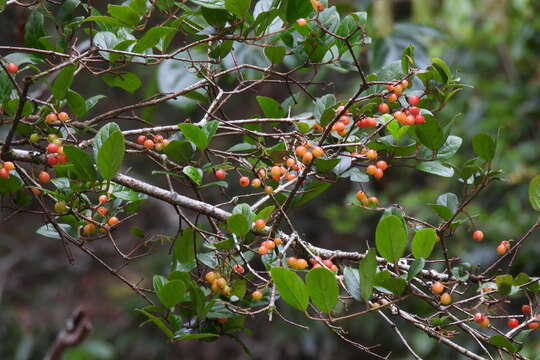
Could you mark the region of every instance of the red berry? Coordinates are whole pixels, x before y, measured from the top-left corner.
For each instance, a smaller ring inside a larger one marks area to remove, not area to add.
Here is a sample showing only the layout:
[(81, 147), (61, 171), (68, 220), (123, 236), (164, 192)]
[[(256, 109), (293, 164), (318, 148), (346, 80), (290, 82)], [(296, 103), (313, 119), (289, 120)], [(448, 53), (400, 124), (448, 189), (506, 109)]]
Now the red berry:
[(378, 106), (378, 111), (382, 113), (388, 113), (390, 109), (388, 105), (389, 104), (384, 103), (380, 103)]
[(58, 164), (64, 164), (68, 161), (68, 157), (64, 154), (58, 154), (56, 157), (58, 161)]
[(380, 180), (383, 177), (384, 173), (382, 169), (378, 168), (375, 171), (375, 173), (373, 175), (376, 180)]
[(245, 271), (244, 267), (240, 264), (235, 264), (233, 267), (233, 271), (238, 274), (243, 274)]
[(138, 144), (142, 145), (144, 144), (146, 140), (146, 136), (142, 135), (140, 135), (139, 137), (138, 135), (137, 142)]
[(3, 166), (8, 172), (14, 170), (15, 168), (15, 167), (14, 163), (10, 161), (7, 161), (3, 163)]
[(47, 152), (50, 153), (57, 153), (59, 148), (57, 144), (51, 143), (49, 144), (48, 144), (47, 148)]
[(108, 209), (102, 206), (101, 206), (97, 208), (97, 213), (101, 215), (101, 216), (105, 216), (108, 212)]
[(10, 175), (9, 176), (9, 172), (5, 167), (1, 167), (3, 168), (0, 168), (0, 178), (7, 179), (8, 179)]
[(245, 187), (249, 186), (250, 182), (249, 178), (246, 176), (242, 176), (239, 180), (239, 182), (240, 186)]
[(473, 234), (473, 240), (479, 242), (483, 240), (484, 238), (484, 233), (480, 230), (475, 230)]
[(532, 322), (528, 324), (529, 329), (533, 330), (533, 331), (537, 329), (539, 327), (539, 323), (535, 321), (536, 322)]
[(420, 98), (421, 97), (417, 96), (412, 95), (414, 96), (409, 96), (408, 101), (410, 105), (414, 106), (418, 105), (419, 101), (420, 103)]
[(519, 321), (517, 319), (513, 318), (512, 318), (508, 320), (507, 325), (508, 327), (514, 329), (512, 328), (516, 328), (519, 324)]
[(226, 175), (226, 172), (222, 169), (217, 169), (215, 173), (215, 177), (220, 180), (221, 180), (225, 179)]
[(19, 68), (17, 64), (13, 63), (9, 63), (6, 67), (8, 72), (12, 74), (14, 74), (18, 72)]
[(422, 114), (418, 114), (420, 115), (415, 116), (415, 124), (423, 124), (425, 123), (425, 119), (423, 115)]
[(58, 163), (58, 159), (57, 157), (53, 155), (54, 156), (49, 156), (47, 159), (48, 165), (53, 166), (57, 165)]
[(484, 317), (485, 316), (481, 313), (476, 313), (474, 316), (474, 321), (477, 323), (481, 323), (483, 321)]
[(59, 112), (57, 116), (60, 121), (64, 122), (69, 120), (69, 115), (65, 112)]
[(523, 305), (521, 308), (521, 310), (524, 315), (528, 315), (531, 314), (531, 309), (529, 305)]
[(266, 221), (263, 219), (258, 219), (255, 221), (254, 228), (257, 230), (263, 230), (266, 225)]
[(119, 223), (119, 219), (118, 218), (113, 216), (114, 217), (109, 218), (107, 222), (108, 225), (112, 227), (113, 226), (117, 225)]
[(101, 205), (102, 204), (106, 202), (109, 201), (109, 197), (108, 196), (103, 194), (98, 197), (98, 201)]
[(410, 106), (408, 110), (411, 115), (416, 116), (419, 114), (420, 114), (420, 108), (419, 108), (415, 106)]
[(50, 113), (45, 117), (45, 121), (49, 124), (51, 124), (58, 120), (58, 118), (56, 114), (54, 113)]
[(307, 20), (304, 18), (300, 18), (296, 20), (296, 21), (298, 25), (303, 27), (304, 26), (307, 24)]
[(50, 177), (49, 173), (45, 171), (41, 171), (38, 176), (40, 182), (43, 183), (48, 183), (50, 181)]

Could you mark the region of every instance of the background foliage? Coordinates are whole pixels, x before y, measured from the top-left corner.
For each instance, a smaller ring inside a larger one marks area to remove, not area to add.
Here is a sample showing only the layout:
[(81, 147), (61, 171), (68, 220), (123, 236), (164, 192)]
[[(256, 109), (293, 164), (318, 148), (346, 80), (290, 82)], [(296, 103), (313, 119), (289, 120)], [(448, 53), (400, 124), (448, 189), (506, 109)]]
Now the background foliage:
[[(474, 222), (483, 229), (487, 239), (482, 245), (472, 244), (469, 232), (461, 229), (451, 247), (471, 264), (485, 264), (493, 260), (496, 240), (510, 238), (524, 232), (535, 219), (527, 201), (527, 186), (531, 177), (540, 171), (540, 39), (540, 4), (533, 0), (474, 1), (470, 0), (440, 1), (429, 0), (395, 1), (378, 0), (372, 1), (336, 1), (335, 5), (342, 11), (369, 10), (369, 32), (374, 42), (365, 55), (372, 70), (400, 58), (403, 48), (411, 43), (415, 45), (417, 63), (428, 65), (432, 57), (440, 57), (460, 73), (462, 82), (473, 86), (462, 90), (443, 111), (441, 117), (447, 120), (458, 114), (455, 124), (458, 135), (465, 139), (458, 156), (463, 160), (472, 154), (471, 137), (480, 131), (496, 134), (502, 127), (495, 163), (505, 171), (504, 181), (493, 184), (468, 210), (475, 215)], [(142, 317), (131, 309), (140, 305), (140, 300), (87, 258), (78, 255), (75, 264), (70, 266), (55, 240), (36, 236), (33, 230), (40, 225), (39, 220), (25, 214), (0, 223), (0, 359), (37, 359), (50, 344), (73, 306), (83, 305), (90, 311), (94, 327), (91, 338), (65, 354), (65, 360), (84, 359), (215, 358), (217, 354), (236, 354), (230, 357), (243, 357), (242, 349), (234, 339), (224, 338), (212, 343), (189, 342), (170, 345), (151, 327), (136, 328)], [(353, 250), (374, 233), (378, 218), (344, 204), (352, 201), (356, 188), (335, 187), (295, 213), (300, 229), (316, 245)], [(344, 346), (322, 326), (314, 324), (307, 333), (278, 321), (261, 327), (261, 319), (248, 322), (251, 333), (241, 337), (256, 359), (288, 358), (351, 357), (355, 349)], [(433, 215), (423, 204), (435, 201), (436, 194), (460, 191), (455, 182), (412, 171), (394, 177), (390, 172), (383, 183), (374, 185), (382, 203), (398, 202), (409, 211), (427, 219)], [(356, 339), (370, 343), (385, 338), (385, 348), (392, 349), (394, 358), (408, 358), (399, 341), (386, 325), (369, 316), (346, 324)], [(173, 232), (177, 223), (172, 210), (149, 200), (142, 210), (143, 214), (133, 224), (156, 234)], [(194, 81), (185, 73), (166, 63), (157, 71), (145, 73), (142, 82), (151, 89), (165, 89), (173, 83)], [(200, 118), (202, 113), (187, 101), (182, 100), (182, 106), (167, 105), (148, 111), (148, 117), (175, 124), (187, 117)], [(14, 9), (0, 13), (0, 22), (5, 30), (0, 35), (0, 44), (22, 43), (22, 28), (27, 20)], [(518, 269), (534, 275), (540, 272), (538, 232), (526, 244), (517, 264)], [(411, 344), (428, 358), (449, 356), (449, 350), (422, 334), (412, 332)], [(122, 104), (127, 94), (107, 87), (88, 76), (76, 86), (107, 95), (107, 104)], [(336, 96), (343, 98), (352, 93), (359, 80), (332, 73)], [(166, 257), (157, 255), (137, 264), (146, 273), (160, 273), (168, 264)], [(540, 351), (540, 341), (533, 337), (524, 353), (532, 357)], [(241, 108), (242, 113), (259, 111), (257, 103), (239, 103), (229, 105)], [(284, 99), (270, 87), (260, 94)], [(323, 71), (318, 75), (321, 79), (329, 77)], [(145, 94), (134, 93), (133, 100)], [(290, 319), (298, 315), (291, 310)], [(126, 231), (123, 237), (134, 237)]]

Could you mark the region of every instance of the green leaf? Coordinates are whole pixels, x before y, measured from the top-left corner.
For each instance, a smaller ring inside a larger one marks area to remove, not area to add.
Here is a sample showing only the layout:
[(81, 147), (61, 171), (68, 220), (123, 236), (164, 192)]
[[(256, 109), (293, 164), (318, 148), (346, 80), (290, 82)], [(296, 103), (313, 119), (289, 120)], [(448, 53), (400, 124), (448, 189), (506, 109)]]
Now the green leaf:
[(205, 134), (207, 138), (208, 143), (210, 143), (212, 139), (215, 135), (219, 126), (219, 121), (217, 120), (211, 120), (204, 125), (202, 129)]
[(310, 270), (306, 276), (306, 282), (308, 293), (314, 305), (318, 307), (322, 311), (326, 313), (331, 313), (338, 301), (339, 291), (335, 274), (329, 270), (321, 267)]
[(183, 123), (178, 125), (181, 131), (188, 140), (195, 144), (195, 146), (201, 150), (205, 150), (209, 144), (208, 139), (205, 133), (202, 129), (195, 125), (188, 123)]
[(479, 156), (485, 160), (488, 161), (492, 160), (495, 154), (496, 145), (494, 141), (491, 136), (485, 133), (478, 133), (473, 137), (472, 142), (474, 152)]
[(303, 0), (288, 0), (287, 4), (286, 15), (286, 21), (289, 23), (293, 23), (299, 18), (308, 18), (314, 10), (310, 2)]
[(185, 291), (186, 291), (186, 286), (183, 281), (179, 280), (174, 280), (168, 282), (157, 291), (157, 295), (160, 301), (165, 307), (169, 308), (173, 307), (183, 300)]
[(430, 256), (435, 244), (437, 241), (437, 235), (435, 230), (431, 228), (425, 228), (416, 232), (413, 239), (412, 244), (412, 253), (415, 258), (422, 258), (426, 259)]
[(439, 58), (433, 58), (432, 61), (432, 65), (435, 69), (439, 75), (443, 83), (447, 83), (451, 78), (451, 71), (447, 64), (441, 59)]
[(407, 234), (402, 224), (402, 222), (395, 214), (390, 216), (387, 216), (381, 219), (378, 224), (376, 230), (376, 236), (375, 241), (378, 252), (388, 261), (394, 263), (398, 261), (403, 255), (407, 246)]
[(264, 48), (264, 52), (266, 56), (272, 64), (278, 64), (282, 62), (286, 52), (285, 47), (281, 46), (269, 46)]
[(404, 49), (402, 53), (401, 62), (402, 70), (404, 74), (407, 74), (411, 65), (414, 65), (414, 49), (415, 49), (413, 45), (410, 45)]
[(237, 214), (230, 216), (227, 220), (227, 230), (241, 237), (245, 236), (249, 231), (250, 229), (250, 224), (246, 218), (245, 215), (241, 214)]
[(367, 302), (370, 298), (372, 294), (375, 275), (377, 270), (377, 265), (376, 254), (375, 249), (371, 248), (368, 251), (364, 259), (362, 259), (359, 263), (360, 291), (362, 298)]
[(510, 294), (512, 290), (513, 283), (513, 279), (512, 275), (506, 274), (508, 275), (500, 275), (495, 278), (498, 290), (501, 294), (506, 296)]
[(224, 4), (226, 10), (240, 17), (242, 17), (247, 16), (251, 5), (251, 0), (225, 0)]
[(2, 104), (7, 100), (9, 99), (13, 88), (13, 85), (7, 73), (2, 70), (0, 73), (0, 104)]
[(44, 27), (44, 18), (43, 14), (36, 9), (36, 10), (30, 12), (24, 28), (24, 37), (26, 45), (31, 48), (36, 48), (40, 49), (44, 48), (43, 44), (41, 43), (40, 39), (45, 36)]
[(440, 195), (437, 199), (437, 204), (429, 204), (438, 214), (442, 218), (446, 220), (450, 219), (453, 214), (457, 211), (459, 203), (459, 199), (455, 194), (451, 193), (447, 193)]
[(195, 260), (195, 256), (196, 250), (199, 246), (201, 239), (199, 233), (194, 231), (192, 228), (185, 228), (175, 241), (173, 249), (173, 258), (177, 261), (183, 264), (189, 263)]
[(294, 199), (292, 206), (296, 207), (301, 205), (309, 201), (323, 192), (329, 188), (331, 184), (327, 182), (318, 181), (314, 181), (307, 186), (303, 189), (304, 193)]
[(326, 159), (320, 158), (316, 158), (314, 162), (314, 164), (317, 170), (317, 172), (325, 173), (329, 173), (330, 172), (339, 164), (341, 160), (340, 158)]
[(60, 100), (64, 98), (68, 89), (72, 83), (74, 74), (76, 66), (72, 64), (63, 68), (58, 75), (53, 84), (51, 88), (51, 92), (56, 100)]
[(539, 211), (540, 211), (540, 175), (535, 175), (531, 180), (529, 184), (528, 193), (529, 201), (534, 210)]
[(509, 350), (511, 352), (516, 352), (516, 348), (514, 346), (508, 338), (502, 335), (496, 335), (489, 338), (489, 343), (496, 346), (505, 348)]
[(193, 154), (193, 148), (191, 144), (187, 141), (177, 140), (172, 140), (164, 149), (165, 154), (171, 159), (180, 163), (184, 163), (188, 162), (191, 158)]
[(125, 143), (123, 134), (119, 131), (114, 131), (107, 139), (100, 148), (98, 154), (96, 162), (100, 173), (105, 180), (110, 180), (117, 174), (124, 158), (125, 152)]
[(285, 112), (281, 106), (279, 102), (278, 102), (272, 98), (263, 96), (257, 96), (256, 99), (265, 117), (270, 118), (281, 118), (285, 117)]
[(137, 41), (136, 45), (133, 47), (132, 52), (141, 53), (145, 50), (154, 47), (158, 44), (160, 40), (176, 32), (176, 28), (161, 26), (153, 27), (145, 33), (143, 37)]
[(247, 288), (246, 290), (247, 285), (245, 280), (243, 279), (236, 279), (232, 281), (231, 286), (231, 295), (234, 295), (241, 299), (245, 296), (246, 292)]
[(86, 105), (85, 100), (81, 95), (74, 91), (70, 89), (68, 89), (66, 95), (67, 102), (69, 107), (74, 114), (78, 117), (80, 117), (86, 114), (87, 110), (86, 109)]
[(233, 208), (232, 213), (233, 215), (237, 214), (241, 214), (245, 217), (248, 222), (248, 223), (252, 223), (254, 220), (255, 215), (248, 204), (246, 203), (242, 203), (237, 205)]
[(142, 83), (138, 76), (130, 72), (126, 72), (121, 74), (116, 74), (108, 73), (102, 76), (103, 81), (108, 85), (112, 87), (116, 87), (121, 88), (133, 94), (142, 84)]
[(196, 168), (192, 166), (185, 166), (182, 171), (187, 176), (196, 184), (200, 186), (202, 183), (203, 172), (200, 168)]
[(97, 160), (99, 151), (105, 142), (113, 133), (117, 132), (121, 132), (120, 127), (114, 122), (109, 122), (100, 128), (100, 129), (97, 133), (94, 138), (93, 144), (93, 149), (94, 159)]
[(109, 4), (107, 8), (108, 12), (112, 17), (129, 26), (134, 26), (139, 23), (140, 17), (135, 10), (127, 6), (113, 5)]
[(273, 267), (271, 270), (271, 276), (282, 299), (291, 306), (301, 311), (305, 311), (308, 307), (309, 301), (308, 291), (306, 286), (300, 277), (294, 271), (279, 267)]
[(341, 174), (340, 177), (349, 177), (351, 181), (356, 182), (369, 182), (369, 176), (363, 171), (355, 167), (353, 167)]
[(80, 149), (74, 146), (70, 145), (64, 145), (64, 151), (68, 158), (69, 162), (73, 164), (77, 173), (82, 180), (91, 181), (96, 181), (97, 176), (91, 157), (87, 153)]
[(349, 293), (355, 300), (360, 301), (362, 298), (360, 288), (360, 279), (359, 270), (346, 266), (343, 270), (344, 281), (346, 288)]
[(452, 177), (454, 174), (454, 169), (450, 167), (444, 166), (441, 162), (437, 161), (429, 161), (427, 162), (422, 162), (417, 165), (416, 169), (425, 172), (444, 177)]
[(210, 339), (219, 337), (219, 335), (218, 334), (208, 333), (196, 333), (194, 334), (186, 334), (178, 335), (174, 337), (174, 341), (199, 340), (206, 339)]
[(385, 289), (398, 296), (402, 294), (405, 289), (407, 285), (406, 281), (402, 278), (392, 277), (391, 273), (387, 270), (385, 270), (380, 272), (375, 275), (374, 286), (380, 290)]
[(10, 175), (8, 179), (6, 179), (0, 178), (0, 194), (10, 194), (14, 193), (21, 188), (22, 188), (22, 183), (20, 179), (16, 176), (12, 175)]
[(413, 261), (410, 266), (409, 270), (407, 274), (407, 281), (410, 281), (417, 275), (422, 271), (425, 265), (425, 259), (421, 258), (418, 258)]
[(425, 119), (425, 123), (419, 126), (416, 126), (416, 133), (421, 143), (431, 150), (437, 150), (443, 145), (446, 140), (444, 136), (443, 131), (438, 122), (434, 117), (428, 114), (424, 114)]
[(135, 311), (137, 311), (143, 314), (153, 323), (169, 338), (173, 338), (174, 334), (173, 333), (165, 324), (163, 320), (142, 309), (135, 309)]
[(225, 9), (224, 0), (190, 0), (191, 2), (206, 8), (215, 9)]

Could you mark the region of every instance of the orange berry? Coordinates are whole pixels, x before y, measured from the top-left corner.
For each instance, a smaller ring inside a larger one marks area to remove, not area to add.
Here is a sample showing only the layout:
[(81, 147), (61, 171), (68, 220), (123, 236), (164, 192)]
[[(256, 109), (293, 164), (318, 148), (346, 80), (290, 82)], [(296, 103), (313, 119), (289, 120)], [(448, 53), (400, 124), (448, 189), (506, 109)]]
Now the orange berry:
[(264, 192), (267, 194), (271, 194), (273, 191), (273, 187), (268, 185), (264, 187)]
[(138, 135), (137, 142), (138, 144), (143, 145), (144, 145), (144, 144), (146, 140), (146, 136), (142, 135), (140, 135), (139, 137)]
[(524, 315), (528, 315), (531, 314), (531, 309), (529, 305), (523, 305), (521, 308), (521, 310)]
[(289, 257), (287, 260), (287, 265), (292, 268), (295, 268), (297, 260), (297, 258), (295, 257)]
[(298, 25), (303, 27), (304, 26), (307, 24), (307, 20), (304, 18), (300, 18), (296, 20), (296, 21)]
[(376, 163), (377, 168), (378, 168), (384, 171), (385, 170), (388, 168), (388, 164), (383, 160), (381, 160)]
[(69, 120), (70, 119), (69, 115), (65, 112), (59, 112), (57, 116), (60, 121), (64, 122)]
[(117, 225), (119, 223), (119, 219), (117, 217), (113, 216), (114, 217), (109, 218), (107, 222), (109, 226), (112, 226), (110, 227)]
[(297, 156), (302, 157), (305, 153), (307, 150), (305, 146), (304, 146), (301, 145), (296, 147), (295, 152)]
[(253, 301), (258, 301), (262, 299), (263, 295), (262, 291), (256, 290), (252, 292), (251, 297)]
[(153, 136), (153, 139), (155, 143), (159, 143), (163, 142), (164, 138), (162, 135), (158, 134)]
[(392, 94), (389, 94), (387, 98), (389, 102), (397, 102), (398, 98), (398, 95), (394, 93), (390, 93)]
[(282, 244), (282, 239), (280, 238), (274, 238), (273, 242), (274, 242), (275, 245), (279, 245)]
[(98, 197), (98, 201), (101, 205), (102, 204), (106, 202), (109, 201), (109, 197), (106, 195), (101, 195)]
[(497, 254), (501, 256), (505, 254), (508, 250), (508, 248), (501, 243), (496, 248), (496, 250)]
[(309, 164), (313, 159), (313, 153), (308, 151), (302, 157), (302, 162), (306, 164)]
[(438, 295), (442, 293), (443, 293), (444, 289), (444, 285), (440, 282), (438, 281), (432, 284), (431, 290), (434, 294)]
[(41, 194), (41, 190), (37, 188), (33, 187), (32, 186), (31, 190), (34, 195), (39, 196)]
[(40, 182), (44, 184), (44, 183), (48, 183), (50, 181), (50, 177), (49, 173), (45, 171), (41, 171), (38, 176)]
[(377, 159), (378, 155), (377, 151), (372, 149), (369, 149), (366, 153), (366, 157), (371, 160), (373, 160)]
[(262, 246), (268, 249), (269, 250), (271, 250), (275, 248), (276, 244), (275, 245), (274, 241), (270, 240), (267, 240), (262, 243)]
[(18, 72), (19, 68), (17, 64), (13, 63), (8, 63), (6, 67), (7, 71), (11, 74), (14, 74)]
[(360, 191), (357, 192), (355, 196), (356, 196), (356, 198), (360, 201), (366, 200), (367, 198), (367, 194), (366, 196), (365, 192), (360, 190)]
[(205, 274), (205, 280), (209, 283), (211, 283), (219, 277), (217, 273), (212, 271), (211, 271)]
[(378, 168), (376, 168), (375, 173), (373, 175), (376, 180), (380, 180), (383, 177), (384, 173), (382, 169)]
[(306, 260), (304, 259), (297, 259), (296, 264), (296, 269), (301, 270), (306, 269), (308, 266), (308, 264)]
[(104, 216), (108, 213), (108, 209), (102, 206), (101, 206), (97, 208), (97, 213), (102, 216)]
[(539, 327), (539, 323), (535, 321), (528, 324), (529, 329), (534, 331), (535, 330)]
[(346, 126), (343, 122), (336, 122), (332, 127), (332, 131), (338, 132), (338, 133), (344, 130)]
[(367, 174), (372, 175), (374, 175), (378, 169), (377, 168), (375, 165), (369, 165), (366, 170)]
[(45, 121), (49, 124), (51, 124), (57, 121), (58, 119), (57, 115), (54, 113), (50, 113), (45, 117)]
[(409, 87), (409, 81), (405, 79), (406, 80), (402, 80), (401, 83), (401, 87), (404, 89)]
[(321, 147), (317, 146), (312, 150), (312, 152), (313, 156), (318, 157), (320, 157), (324, 155), (324, 151)]
[(96, 226), (92, 223), (88, 223), (83, 226), (83, 234), (87, 236), (88, 236), (94, 233), (96, 229)]
[(379, 203), (379, 199), (376, 197), (369, 197), (368, 200), (368, 204), (378, 205)]
[(11, 171), (15, 169), (15, 167), (14, 163), (10, 161), (7, 161), (3, 163), (3, 167), (8, 171)]
[(388, 105), (389, 104), (384, 103), (380, 103), (378, 106), (378, 111), (384, 114), (384, 113), (388, 113), (390, 109)]
[(225, 278), (221, 277), (216, 280), (216, 282), (217, 286), (221, 288), (224, 288), (227, 284), (227, 282)]
[(147, 149), (153, 149), (155, 145), (153, 141), (154, 140), (148, 139), (147, 138), (144, 142), (143, 146)]
[(251, 182), (251, 186), (257, 188), (259, 188), (261, 185), (261, 180), (258, 178), (254, 178)]
[(263, 230), (266, 225), (266, 221), (263, 219), (257, 219), (254, 224), (254, 228), (257, 230)]
[(257, 252), (258, 252), (259, 255), (266, 255), (268, 253), (268, 249), (266, 247), (262, 246), (260, 247), (259, 247)]
[(394, 93), (398, 95), (402, 94), (403, 90), (402, 86), (400, 85), (395, 85), (393, 91)]

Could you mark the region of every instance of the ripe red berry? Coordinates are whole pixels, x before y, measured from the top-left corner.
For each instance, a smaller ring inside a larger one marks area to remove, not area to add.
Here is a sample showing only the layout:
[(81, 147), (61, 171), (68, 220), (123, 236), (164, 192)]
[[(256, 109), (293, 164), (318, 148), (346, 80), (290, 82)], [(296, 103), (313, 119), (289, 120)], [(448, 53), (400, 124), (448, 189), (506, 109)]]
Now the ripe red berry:
[(240, 176), (239, 182), (240, 186), (245, 187), (249, 186), (250, 182), (250, 179), (246, 176), (242, 176), (241, 178)]
[(529, 305), (523, 305), (521, 308), (521, 310), (524, 315), (528, 315), (531, 314), (531, 309)]
[(41, 171), (38, 176), (40, 182), (44, 184), (44, 183), (48, 183), (50, 181), (50, 177), (49, 173), (45, 171)]
[(49, 145), (48, 143), (47, 149), (46, 149), (48, 153), (57, 153), (59, 148), (57, 144), (51, 143)]
[(233, 267), (233, 271), (238, 274), (243, 274), (245, 271), (244, 267), (240, 264), (235, 264)]
[(415, 124), (423, 124), (425, 123), (425, 119), (423, 115), (421, 114), (415, 116)]
[(54, 113), (50, 113), (45, 117), (45, 121), (49, 124), (51, 124), (58, 120), (58, 118), (56, 114)]
[(414, 116), (418, 116), (416, 115), (420, 114), (420, 108), (419, 108), (415, 106), (412, 106), (408, 108), (409, 113)]
[(12, 74), (14, 74), (18, 72), (19, 68), (17, 64), (13, 63), (8, 63), (6, 67), (8, 72)]
[(484, 317), (485, 316), (481, 313), (476, 313), (474, 316), (474, 321), (477, 323), (481, 323)]
[(484, 234), (481, 230), (477, 230), (473, 232), (473, 240), (479, 242), (483, 240), (484, 238)]
[(534, 331), (535, 330), (539, 327), (539, 323), (535, 321), (536, 322), (532, 322), (528, 324), (529, 329)]
[(408, 102), (411, 106), (415, 106), (419, 104), (420, 100), (420, 98), (421, 97), (412, 95), (413, 96), (409, 96), (408, 101)]
[(512, 328), (516, 328), (519, 324), (519, 321), (517, 319), (513, 318), (512, 318), (508, 320), (507, 325), (508, 327), (514, 329)]
[(223, 169), (219, 169), (215, 171), (215, 177), (220, 180), (221, 180), (225, 179), (226, 175), (226, 173)]
[(0, 178), (7, 179), (8, 179), (10, 175), (9, 176), (9, 172), (5, 167), (1, 167), (3, 168), (0, 168)]
[(389, 102), (396, 102), (398, 99), (398, 95), (394, 93), (390, 93), (392, 94), (389, 94), (387, 99), (388, 99)]
[(373, 175), (376, 180), (380, 180), (383, 177), (384, 173), (382, 169), (378, 168), (375, 171), (375, 173)]
[(47, 158), (47, 161), (48, 165), (53, 166), (57, 165), (58, 163), (58, 158), (56, 156), (52, 155)]
[(102, 216), (104, 216), (108, 213), (108, 209), (105, 207), (101, 206), (97, 208), (97, 213)]
[(146, 140), (146, 136), (142, 135), (140, 135), (139, 137), (138, 135), (137, 142), (138, 144), (142, 145), (144, 144)]
[(384, 113), (388, 113), (390, 110), (389, 106), (387, 105), (389, 104), (384, 103), (380, 103), (378, 106), (378, 111), (384, 114)]
[(64, 164), (68, 161), (68, 157), (64, 154), (58, 154), (56, 157), (58, 161), (58, 164)]

